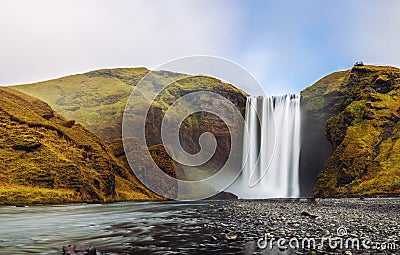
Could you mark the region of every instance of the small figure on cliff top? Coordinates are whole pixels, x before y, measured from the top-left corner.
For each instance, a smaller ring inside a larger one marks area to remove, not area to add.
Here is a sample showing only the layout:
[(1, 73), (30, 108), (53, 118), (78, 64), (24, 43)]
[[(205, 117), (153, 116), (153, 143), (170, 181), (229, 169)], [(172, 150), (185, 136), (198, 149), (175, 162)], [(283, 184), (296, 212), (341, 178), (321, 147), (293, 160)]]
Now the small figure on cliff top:
[(358, 61), (353, 65), (356, 66), (364, 66), (364, 65), (363, 61)]

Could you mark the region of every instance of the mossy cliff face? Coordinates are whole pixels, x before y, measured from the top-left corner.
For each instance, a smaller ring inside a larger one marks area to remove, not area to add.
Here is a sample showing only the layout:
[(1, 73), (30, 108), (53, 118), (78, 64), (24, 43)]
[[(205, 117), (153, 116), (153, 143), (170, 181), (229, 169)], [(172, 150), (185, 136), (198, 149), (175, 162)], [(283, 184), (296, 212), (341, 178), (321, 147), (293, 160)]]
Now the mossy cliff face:
[(159, 198), (141, 186), (128, 169), (111, 153), (111, 149), (98, 137), (75, 122), (66, 120), (52, 110), (50, 106), (42, 101), (12, 89), (0, 87), (0, 156), (0, 204), (82, 202), (103, 202), (125, 200), (146, 200)]
[[(303, 130), (304, 139), (303, 143), (307, 144), (307, 137), (316, 140), (321, 139), (323, 133), (330, 145), (323, 144), (315, 145), (314, 151), (323, 150), (332, 151), (323, 166), (321, 157), (318, 162), (322, 167), (313, 171), (320, 171), (314, 191), (315, 196), (324, 197), (359, 196), (382, 194), (400, 194), (400, 188), (400, 98), (400, 70), (392, 67), (362, 66), (355, 66), (351, 70), (335, 73), (324, 78), (302, 92), (304, 118), (306, 122), (305, 128), (309, 128), (311, 132), (307, 136), (307, 130)], [(312, 149), (308, 148), (303, 152), (312, 158)]]
[[(126, 161), (121, 139), (121, 129), (123, 112), (128, 99), (137, 84), (149, 71), (144, 68), (124, 68), (120, 69), (109, 69), (94, 71), (88, 73), (69, 76), (53, 80), (33, 84), (14, 86), (13, 88), (38, 98), (46, 102), (58, 112), (69, 119), (73, 119), (103, 139), (111, 143), (115, 154), (123, 163), (125, 167), (129, 168)], [(164, 71), (152, 72), (147, 89), (156, 89), (167, 80), (180, 79), (163, 90), (152, 104), (147, 116), (146, 127), (146, 137), (149, 151), (156, 163), (169, 175), (183, 179), (190, 180), (201, 179), (211, 175), (223, 166), (229, 156), (230, 148), (230, 134), (222, 120), (215, 115), (203, 112), (192, 114), (182, 123), (180, 132), (183, 148), (190, 153), (195, 153), (199, 151), (198, 137), (205, 132), (211, 132), (217, 137), (217, 149), (213, 158), (204, 167), (204, 173), (196, 174), (192, 176), (189, 169), (174, 162), (167, 156), (163, 147), (160, 133), (162, 119), (168, 107), (181, 97), (196, 91), (207, 91), (216, 93), (230, 100), (244, 114), (246, 98), (245, 93), (231, 85), (214, 78), (202, 76), (190, 76)], [(136, 102), (135, 109), (138, 113), (144, 105), (143, 98), (139, 97), (134, 100)], [(139, 146), (133, 146), (129, 153), (135, 153)], [(205, 103), (213, 105), (213, 101), (205, 99)], [(142, 166), (147, 166), (150, 162), (142, 162)], [(131, 144), (137, 144), (134, 140)]]

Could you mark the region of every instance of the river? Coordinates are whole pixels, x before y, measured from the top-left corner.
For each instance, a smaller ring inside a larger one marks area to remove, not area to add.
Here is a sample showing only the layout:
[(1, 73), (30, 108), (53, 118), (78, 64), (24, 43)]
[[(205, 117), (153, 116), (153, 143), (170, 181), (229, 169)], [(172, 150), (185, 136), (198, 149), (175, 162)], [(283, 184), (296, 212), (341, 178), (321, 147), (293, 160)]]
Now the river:
[(211, 252), (220, 250), (216, 244), (211, 243), (210, 234), (204, 227), (207, 222), (207, 217), (203, 217), (197, 209), (211, 202), (184, 203), (180, 202), (125, 202), (110, 204), (80, 204), (58, 205), (41, 205), (25, 207), (18, 207), (6, 206), (0, 207), (0, 254), (61, 254), (62, 246), (75, 243), (87, 243), (96, 247), (98, 252), (100, 251), (110, 255), (115, 254), (176, 254), (195, 253), (200, 250)]

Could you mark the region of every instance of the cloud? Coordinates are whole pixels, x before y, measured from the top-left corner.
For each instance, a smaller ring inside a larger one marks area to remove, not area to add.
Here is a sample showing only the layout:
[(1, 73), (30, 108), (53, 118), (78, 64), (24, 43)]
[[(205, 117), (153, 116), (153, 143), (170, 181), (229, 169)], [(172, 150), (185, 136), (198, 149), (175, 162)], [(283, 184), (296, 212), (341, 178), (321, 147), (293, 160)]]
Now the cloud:
[(154, 68), (172, 59), (195, 54), (224, 55), (231, 51), (236, 37), (235, 29), (240, 21), (240, 15), (234, 1), (181, 1), (177, 0), (163, 1), (159, 0), (151, 1), (142, 0), (130, 1), (59, 1), (55, 2), (50, 0), (28, 1), (3, 1), (0, 5), (0, 29), (2, 36), (0, 43), (0, 68), (2, 72), (0, 84), (12, 84), (36, 81), (99, 68), (123, 66), (143, 66)]
[(349, 15), (352, 20), (352, 25), (346, 27), (345, 31), (347, 39), (341, 46), (346, 49), (348, 55), (355, 57), (368, 63), (377, 64), (393, 65), (400, 66), (400, 16), (398, 15), (400, 8), (400, 2), (387, 0), (378, 2), (377, 1), (360, 1), (352, 4), (352, 11)]
[(247, 7), (245, 42), (234, 60), (240, 63), (253, 72), (263, 85), (268, 94), (279, 94), (291, 92), (298, 92), (325, 75), (338, 70), (349, 69), (355, 61), (362, 60), (368, 63), (400, 66), (400, 35), (399, 31), (400, 23), (400, 17), (397, 12), (400, 8), (400, 2), (387, 0), (379, 1), (316, 1), (312, 0), (298, 1), (284, 1), (252, 1), (253, 5)]
[(263, 86), (267, 94), (280, 94), (300, 91), (323, 76), (334, 71), (350, 68), (355, 61), (362, 60), (368, 63), (400, 66), (400, 32), (399, 1), (385, 0), (380, 1), (362, 0), (347, 1), (343, 0), (266, 1), (194, 0), (156, 0), (86, 1), (16, 0), (0, 2), (0, 71), (0, 84), (10, 84), (32, 82), (100, 68), (141, 66), (155, 68), (170, 60), (192, 55), (213, 55), (235, 61), (253, 74)]

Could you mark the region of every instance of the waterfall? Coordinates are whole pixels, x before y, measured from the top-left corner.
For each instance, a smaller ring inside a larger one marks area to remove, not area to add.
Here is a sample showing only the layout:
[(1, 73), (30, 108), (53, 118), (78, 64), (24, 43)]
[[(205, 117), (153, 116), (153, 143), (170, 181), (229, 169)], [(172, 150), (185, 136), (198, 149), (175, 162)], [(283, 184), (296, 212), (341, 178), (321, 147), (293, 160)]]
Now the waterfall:
[(242, 173), (232, 185), (226, 190), (235, 194), (240, 198), (248, 199), (281, 198), (298, 197), (300, 193), (299, 188), (299, 178), (298, 174), (299, 168), (300, 140), (300, 95), (295, 95), (273, 96), (251, 96), (247, 98), (246, 107), (246, 125), (247, 131), (244, 135)]

